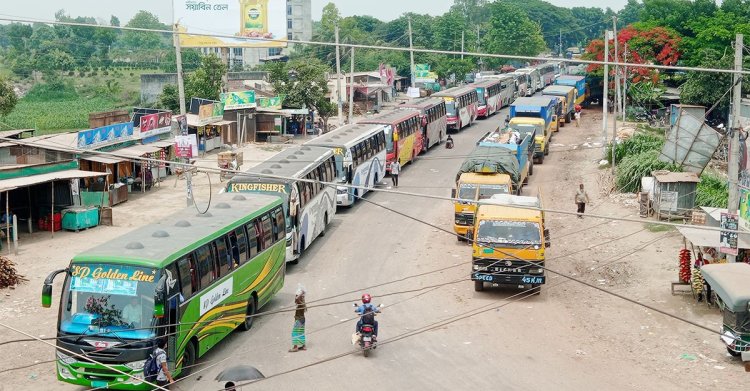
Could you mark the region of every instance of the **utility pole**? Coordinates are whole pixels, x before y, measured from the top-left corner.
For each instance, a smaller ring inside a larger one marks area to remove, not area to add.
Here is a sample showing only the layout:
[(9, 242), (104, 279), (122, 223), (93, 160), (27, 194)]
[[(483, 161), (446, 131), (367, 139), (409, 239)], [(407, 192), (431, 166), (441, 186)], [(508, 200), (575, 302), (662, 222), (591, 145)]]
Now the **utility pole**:
[(606, 146), (608, 141), (607, 139), (608, 121), (608, 104), (609, 96), (608, 98), (609, 84), (609, 39), (611, 34), (608, 29), (605, 33), (605, 37), (604, 42), (605, 46), (604, 51), (604, 57), (603, 86), (604, 89), (603, 94), (602, 104), (603, 108), (603, 118), (602, 127), (603, 125), (602, 136), (604, 145)]
[(415, 84), (415, 71), (414, 56), (413, 47), (412, 32), (411, 19), (409, 16), (408, 21), (409, 46), (410, 50), (410, 62), (411, 80), (410, 78), (411, 83), (411, 87), (414, 88)]
[(465, 45), (465, 31), (462, 31), (461, 40), (461, 58), (463, 61), (464, 57)]
[[(623, 83), (622, 92), (622, 122), (626, 122), (626, 114), (627, 92), (627, 83), (628, 81), (627, 66), (623, 66), (623, 80), (622, 85)], [(627, 63), (628, 50), (627, 41), (624, 45), (624, 53), (623, 62)]]
[(337, 107), (338, 121), (339, 125), (343, 124), (342, 111), (341, 81), (340, 53), (339, 40), (339, 28), (337, 24), (335, 27), (335, 41), (336, 47), (335, 52), (336, 60), (337, 82)]
[[(737, 73), (734, 74), (733, 80), (734, 84), (733, 91), (731, 111), (731, 124), (730, 128), (731, 136), (728, 160), (729, 191), (728, 198), (728, 213), (736, 215), (738, 209), (740, 196), (739, 195), (739, 133), (741, 125), (739, 120), (742, 97), (742, 76), (739, 72), (743, 70), (743, 51), (744, 47), (742, 34), (737, 34), (735, 44), (735, 58), (734, 69)], [(727, 258), (728, 262), (736, 262), (736, 255), (727, 254)]]
[(560, 57), (563, 57), (562, 37), (562, 29), (560, 29), (559, 42), (559, 53)]
[[(616, 65), (614, 78), (615, 84), (615, 96), (613, 116), (612, 143), (613, 143), (612, 154), (612, 173), (614, 174), (616, 169), (615, 152), (617, 133), (617, 115), (620, 108), (620, 89), (619, 66)], [(613, 16), (613, 20), (614, 56), (614, 61), (619, 63), (617, 27), (616, 24), (617, 20), (617, 16)]]
[(349, 80), (349, 105), (348, 122), (349, 124), (353, 123), (353, 117), (354, 95), (354, 78), (353, 80), (354, 74), (354, 47), (352, 47), (350, 55), (351, 55), (350, 73)]
[[(178, 94), (180, 113), (181, 116), (186, 114), (185, 94), (183, 71), (181, 53), (181, 48), (179, 34), (177, 34), (179, 25), (176, 23), (173, 27), (173, 40), (175, 49), (177, 74)], [(183, 158), (183, 162), (187, 164), (183, 166), (183, 172), (185, 173), (186, 181), (186, 205), (189, 207), (194, 204), (194, 200), (192, 190), (192, 183), (191, 172), (188, 165), (189, 163), (189, 158)]]
[[(477, 48), (476, 52), (479, 53), (481, 52), (480, 47), (480, 27), (481, 26), (477, 25)], [(483, 61), (481, 55), (478, 60), (479, 67), (479, 71), (483, 70), (482, 69)]]

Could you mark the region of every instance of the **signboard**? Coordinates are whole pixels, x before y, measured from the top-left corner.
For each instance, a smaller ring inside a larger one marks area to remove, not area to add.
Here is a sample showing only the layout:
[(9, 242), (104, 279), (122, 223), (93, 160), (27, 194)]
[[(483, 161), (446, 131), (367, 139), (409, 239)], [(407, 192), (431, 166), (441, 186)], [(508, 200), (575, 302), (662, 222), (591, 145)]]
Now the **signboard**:
[(430, 72), (430, 65), (428, 64), (415, 64), (415, 71), (419, 72), (420, 71)]
[(197, 135), (193, 134), (189, 135), (181, 135), (175, 136), (175, 152), (177, 157), (182, 158), (190, 158), (198, 156), (198, 148)]
[(220, 100), (223, 105), (224, 110), (234, 110), (241, 109), (252, 108), (256, 107), (256, 100), (255, 91), (249, 90), (251, 91), (245, 91), (222, 93), (220, 96)]
[(180, 115), (175, 118), (179, 134), (184, 136), (188, 134), (188, 126), (187, 119), (186, 115)]
[[(287, 47), (287, 1), (276, 0), (174, 0), (173, 6), (174, 12), (174, 20), (179, 22), (178, 31), (188, 34), (179, 34), (181, 47)], [(215, 37), (204, 35), (208, 32), (216, 33), (222, 37)]]
[(212, 122), (219, 121), (223, 119), (223, 105), (217, 101), (216, 103), (201, 105), (199, 109), (199, 125), (204, 126)]
[(229, 278), (209, 291), (201, 295), (199, 312), (201, 316), (220, 304), (233, 293), (233, 277), (229, 277)]
[(722, 230), (720, 233), (720, 246), (719, 250), (721, 253), (733, 255), (738, 255), (737, 243), (738, 241), (738, 233), (733, 231), (738, 231), (738, 216), (739, 215), (721, 212), (721, 217), (720, 226)]
[(279, 110), (282, 108), (282, 98), (278, 96), (276, 97), (262, 97), (258, 98), (257, 105), (260, 108)]
[(165, 112), (142, 115), (140, 119), (140, 125), (139, 129), (140, 133), (140, 138), (146, 138), (162, 134), (171, 132), (171, 122), (172, 114), (170, 110)]
[(123, 142), (132, 139), (134, 130), (133, 123), (129, 122), (116, 124), (109, 125), (93, 129), (78, 131), (78, 141), (77, 139), (78, 148), (89, 149), (95, 149), (107, 145), (119, 142)]

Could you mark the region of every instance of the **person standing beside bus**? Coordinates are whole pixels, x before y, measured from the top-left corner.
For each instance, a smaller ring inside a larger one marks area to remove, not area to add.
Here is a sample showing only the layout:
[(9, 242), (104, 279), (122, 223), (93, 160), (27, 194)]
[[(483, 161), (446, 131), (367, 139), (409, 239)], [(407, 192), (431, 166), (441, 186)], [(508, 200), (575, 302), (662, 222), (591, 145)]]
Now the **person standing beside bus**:
[(166, 337), (158, 340), (157, 344), (157, 348), (155, 349), (154, 354), (159, 371), (156, 380), (156, 385), (163, 387), (175, 382), (168, 368), (167, 359), (167, 355), (165, 350), (167, 345)]
[(393, 184), (394, 187), (398, 187), (398, 179), (401, 167), (399, 160), (400, 159), (396, 159), (390, 166), (391, 173), (391, 177)]
[(306, 291), (302, 285), (299, 285), (296, 292), (295, 299), (295, 304), (294, 325), (292, 331), (292, 340), (293, 346), (288, 352), (296, 352), (300, 350), (306, 350), (305, 321), (305, 313), (307, 310), (305, 299), (305, 295)]

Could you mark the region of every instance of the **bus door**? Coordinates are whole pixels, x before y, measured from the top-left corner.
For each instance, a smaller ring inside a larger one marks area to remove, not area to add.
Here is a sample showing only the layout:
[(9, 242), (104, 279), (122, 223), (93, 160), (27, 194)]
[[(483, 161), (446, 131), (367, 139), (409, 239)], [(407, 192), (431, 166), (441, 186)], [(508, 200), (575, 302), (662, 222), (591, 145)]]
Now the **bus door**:
[(177, 357), (177, 341), (178, 331), (177, 327), (180, 323), (179, 308), (181, 300), (181, 293), (177, 292), (170, 297), (169, 297), (166, 303), (165, 313), (166, 317), (167, 352), (168, 367), (170, 371), (174, 371)]

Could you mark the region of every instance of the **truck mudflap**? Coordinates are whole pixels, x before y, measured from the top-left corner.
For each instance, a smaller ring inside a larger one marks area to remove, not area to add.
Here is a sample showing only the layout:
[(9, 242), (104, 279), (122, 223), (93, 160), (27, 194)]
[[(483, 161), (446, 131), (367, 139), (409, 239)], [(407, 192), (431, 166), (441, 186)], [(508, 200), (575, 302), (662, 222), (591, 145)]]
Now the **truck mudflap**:
[(516, 274), (503, 274), (479, 272), (473, 272), (471, 278), (473, 281), (481, 281), (495, 284), (510, 285), (541, 285), (546, 283), (546, 275)]

